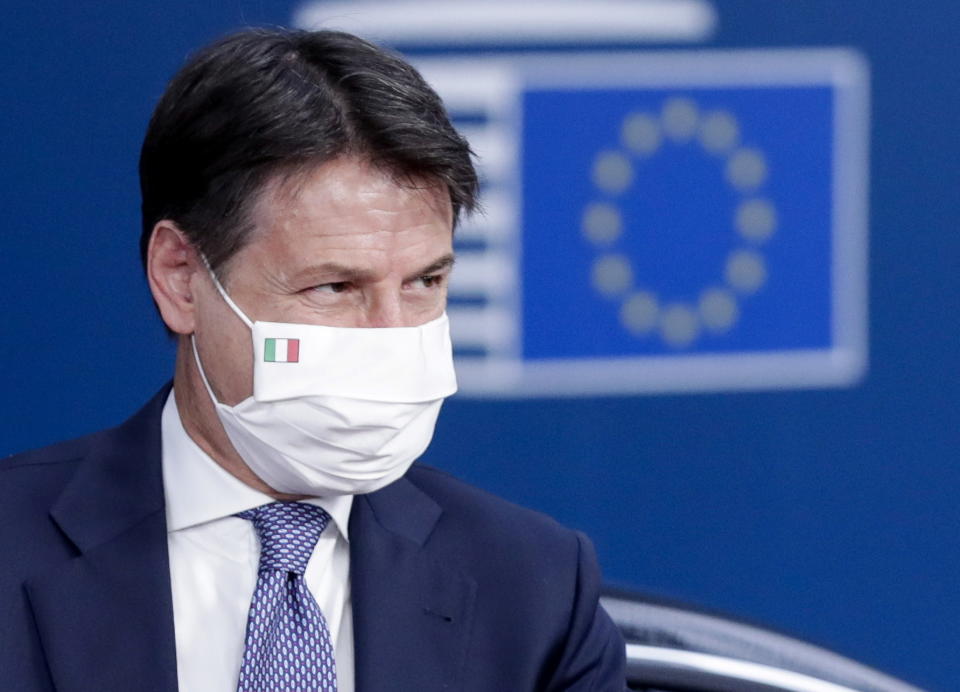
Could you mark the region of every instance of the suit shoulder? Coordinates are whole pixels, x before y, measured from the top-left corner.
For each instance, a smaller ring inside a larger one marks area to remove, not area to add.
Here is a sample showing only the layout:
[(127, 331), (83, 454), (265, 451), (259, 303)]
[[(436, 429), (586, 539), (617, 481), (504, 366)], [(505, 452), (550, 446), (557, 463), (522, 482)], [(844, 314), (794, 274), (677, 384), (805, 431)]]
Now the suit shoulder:
[(521, 506), (464, 482), (439, 469), (415, 463), (408, 475), (410, 481), (442, 507), (444, 523), (451, 524), (459, 531), (466, 531), (487, 545), (499, 543), (509, 550), (515, 549), (522, 544), (524, 550), (540, 553), (577, 551), (582, 535), (564, 526), (546, 514)]
[(128, 437), (142, 437), (147, 428), (158, 430), (160, 413), (171, 389), (171, 383), (167, 383), (143, 408), (126, 421), (117, 426), (107, 428), (73, 439), (56, 443), (40, 448), (15, 454), (0, 460), (0, 472), (9, 477), (19, 471), (29, 473), (29, 469), (34, 469), (40, 474), (45, 467), (76, 464), (98, 447), (109, 447), (111, 441), (122, 439), (125, 433)]
[(73, 475), (82, 461), (105, 432), (101, 431), (87, 436), (16, 454), (0, 460), (0, 505), (6, 510), (21, 512), (46, 512), (51, 502)]
[(0, 461), (0, 553), (10, 558), (0, 574), (0, 601), (10, 595), (9, 587), (25, 577), (39, 566), (47, 565), (68, 555), (65, 540), (50, 517), (51, 508), (74, 477), (99, 435), (95, 434), (14, 455)]
[(502, 515), (513, 521), (520, 521), (541, 525), (545, 528), (566, 532), (571, 531), (548, 515), (519, 505), (461, 480), (442, 470), (422, 464), (414, 464), (408, 476), (412, 482), (443, 506), (445, 511), (481, 512), (485, 514)]
[(88, 450), (105, 431), (101, 431), (96, 433), (31, 450), (11, 455), (0, 461), (0, 473), (23, 469), (30, 467), (45, 466), (76, 462), (87, 454)]

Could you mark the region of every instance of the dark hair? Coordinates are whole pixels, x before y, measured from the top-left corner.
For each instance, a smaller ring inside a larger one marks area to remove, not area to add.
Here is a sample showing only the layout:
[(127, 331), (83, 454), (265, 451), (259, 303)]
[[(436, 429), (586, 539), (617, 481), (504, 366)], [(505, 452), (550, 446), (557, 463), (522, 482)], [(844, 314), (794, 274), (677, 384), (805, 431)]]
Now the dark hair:
[(400, 182), (428, 181), (442, 183), (450, 193), (455, 225), (461, 213), (477, 207), (478, 182), (468, 144), (452, 127), (440, 99), (414, 68), (400, 58), (360, 38), (342, 32), (251, 29), (231, 35), (201, 50), (174, 76), (153, 113), (142, 148), (139, 167), (142, 198), (141, 256), (144, 261), (153, 226), (164, 218), (175, 221), (216, 271), (247, 243), (252, 228), (248, 217), (251, 205), (271, 176), (289, 173), (348, 154), (358, 155), (392, 174)]

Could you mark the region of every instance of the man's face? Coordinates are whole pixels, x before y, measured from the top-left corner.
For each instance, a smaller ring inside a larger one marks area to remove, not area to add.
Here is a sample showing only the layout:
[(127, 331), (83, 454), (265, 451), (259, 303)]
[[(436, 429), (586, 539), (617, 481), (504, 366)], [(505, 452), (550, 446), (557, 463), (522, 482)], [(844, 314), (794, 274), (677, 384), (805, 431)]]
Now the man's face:
[[(250, 242), (230, 260), (224, 286), (233, 300), (251, 320), (349, 327), (384, 327), (417, 326), (440, 316), (446, 307), (447, 279), (452, 266), (452, 210), (443, 186), (413, 186), (397, 184), (389, 175), (354, 157), (333, 160), (294, 180), (268, 185), (251, 213), (255, 228)], [(216, 292), (211, 281), (198, 272), (193, 281), (197, 295), (196, 342), (204, 368), (220, 401), (231, 406), (252, 394), (252, 349), (250, 332)]]

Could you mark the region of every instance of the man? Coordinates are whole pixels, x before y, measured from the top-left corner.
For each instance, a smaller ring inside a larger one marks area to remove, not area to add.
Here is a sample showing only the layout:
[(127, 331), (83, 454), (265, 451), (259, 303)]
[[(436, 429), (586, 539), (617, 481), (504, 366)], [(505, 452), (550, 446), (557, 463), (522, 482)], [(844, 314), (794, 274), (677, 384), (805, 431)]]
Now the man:
[(249, 31), (207, 47), (175, 76), (154, 112), (140, 158), (143, 215), (142, 252), (148, 282), (164, 323), (178, 341), (174, 382), (121, 427), (6, 460), (0, 485), (0, 613), (0, 678), (3, 690), (197, 690), (611, 690), (624, 688), (622, 639), (598, 603), (598, 571), (589, 541), (546, 518), (474, 490), (435, 470), (412, 464), (428, 444), (442, 399), (456, 390), (445, 308), (446, 282), (453, 265), (452, 232), (458, 216), (476, 207), (477, 180), (465, 141), (452, 129), (436, 96), (408, 64), (353, 36), (331, 32)]

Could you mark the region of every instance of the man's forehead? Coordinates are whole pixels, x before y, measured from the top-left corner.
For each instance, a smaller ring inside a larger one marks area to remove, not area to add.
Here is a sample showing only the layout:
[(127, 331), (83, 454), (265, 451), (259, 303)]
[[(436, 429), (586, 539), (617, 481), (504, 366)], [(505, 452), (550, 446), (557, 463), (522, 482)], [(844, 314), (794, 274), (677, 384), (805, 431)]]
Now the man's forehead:
[(319, 164), (305, 164), (273, 174), (264, 185), (255, 203), (251, 217), (257, 226), (268, 226), (284, 221), (295, 222), (308, 215), (319, 219), (382, 213), (429, 217), (432, 222), (437, 218), (445, 219), (452, 233), (453, 213), (449, 192), (443, 183), (430, 179), (399, 175), (362, 157), (342, 156)]
[(452, 261), (452, 212), (449, 197), (443, 185), (400, 181), (386, 172), (362, 160), (341, 159), (300, 171), (276, 176), (265, 186), (249, 217), (253, 227), (247, 243), (236, 255), (230, 266), (247, 265), (245, 270), (268, 275), (283, 283), (325, 282), (334, 276), (384, 275), (388, 271), (406, 275), (432, 271), (435, 263), (447, 269)]

